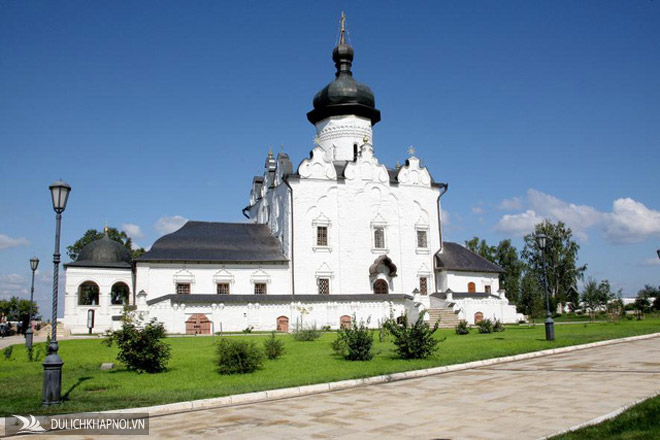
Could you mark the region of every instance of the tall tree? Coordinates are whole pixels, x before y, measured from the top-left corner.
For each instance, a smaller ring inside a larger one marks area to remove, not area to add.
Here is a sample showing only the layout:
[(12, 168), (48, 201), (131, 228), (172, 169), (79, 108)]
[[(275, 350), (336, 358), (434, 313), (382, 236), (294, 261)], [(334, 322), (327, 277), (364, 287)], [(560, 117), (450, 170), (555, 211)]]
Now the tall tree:
[(517, 308), (518, 312), (522, 313), (533, 319), (543, 317), (545, 309), (544, 296), (542, 288), (539, 284), (537, 277), (531, 271), (526, 271), (521, 280), (520, 299)]
[(22, 329), (23, 333), (27, 329), (30, 309), (30, 304), (32, 307), (32, 314), (33, 320), (41, 320), (36, 302), (31, 302), (27, 299), (21, 299), (17, 296), (13, 296), (8, 300), (0, 300), (0, 313), (4, 313), (9, 321), (20, 321), (22, 324)]
[(491, 262), (496, 264), (496, 255), (495, 257), (496, 249), (494, 246), (489, 246), (484, 239), (480, 239), (475, 236), (471, 240), (465, 241), (466, 248), (486, 259)]
[(518, 252), (515, 246), (511, 245), (511, 240), (505, 239), (500, 242), (495, 250), (496, 258), (496, 263), (506, 271), (499, 276), (500, 286), (506, 290), (507, 297), (513, 302), (517, 304), (520, 299), (521, 276), (523, 271), (524, 266), (523, 262), (519, 259)]
[[(94, 229), (88, 229), (82, 237), (73, 244), (67, 247), (67, 255), (74, 261), (84, 246), (96, 240), (103, 238), (105, 232)], [(133, 244), (131, 239), (124, 231), (120, 231), (116, 228), (108, 227), (107, 232), (109, 238), (120, 243), (125, 246), (127, 250), (131, 253), (132, 258), (137, 258), (146, 251), (142, 248), (133, 249)]]
[(637, 297), (640, 298), (648, 299), (652, 297), (655, 298), (659, 296), (660, 296), (660, 289), (657, 287), (646, 284), (644, 287), (637, 292)]
[[(522, 257), (531, 271), (537, 278), (539, 284), (543, 286), (544, 264), (547, 275), (548, 288), (555, 302), (564, 304), (569, 300), (568, 296), (570, 288), (576, 285), (578, 279), (582, 279), (587, 265), (577, 266), (579, 245), (572, 238), (572, 230), (560, 221), (555, 224), (547, 220), (542, 223), (536, 225), (534, 233), (529, 234), (524, 237), (525, 246), (522, 252)], [(535, 237), (539, 233), (545, 234), (547, 239), (545, 252), (541, 252)]]
[(589, 310), (592, 321), (597, 310), (605, 310), (609, 301), (615, 298), (615, 294), (611, 291), (611, 287), (608, 280), (602, 280), (599, 284), (594, 278), (590, 278), (585, 284), (581, 296), (581, 300), (585, 309)]

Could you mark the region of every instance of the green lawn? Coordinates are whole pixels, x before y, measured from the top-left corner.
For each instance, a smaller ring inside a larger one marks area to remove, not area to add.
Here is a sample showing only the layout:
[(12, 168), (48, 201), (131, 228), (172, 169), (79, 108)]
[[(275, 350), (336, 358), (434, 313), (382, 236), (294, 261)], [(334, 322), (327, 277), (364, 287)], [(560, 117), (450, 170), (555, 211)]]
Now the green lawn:
[(616, 417), (612, 419), (593, 426), (583, 428), (573, 432), (553, 437), (552, 440), (597, 440), (606, 439), (617, 440), (648, 439), (660, 439), (660, 395), (638, 404)]
[[(286, 341), (286, 354), (279, 360), (267, 361), (263, 369), (253, 374), (237, 376), (221, 376), (216, 373), (211, 337), (168, 338), (173, 355), (167, 372), (156, 374), (139, 374), (119, 368), (111, 371), (102, 371), (98, 368), (102, 362), (115, 362), (116, 349), (104, 346), (100, 340), (69, 340), (60, 342), (60, 355), (64, 361), (63, 374), (63, 394), (67, 399), (60, 407), (44, 409), (40, 406), (42, 367), (40, 362), (28, 362), (23, 345), (16, 345), (9, 361), (0, 355), (0, 388), (2, 392), (0, 415), (19, 414), (40, 414), (103, 410), (145, 406), (347, 379), (439, 366), (641, 334), (660, 332), (660, 319), (646, 319), (642, 321), (621, 321), (617, 323), (603, 323), (560, 325), (556, 327), (557, 340), (553, 343), (544, 341), (544, 327), (512, 326), (502, 333), (479, 334), (473, 329), (470, 335), (458, 336), (451, 330), (438, 331), (438, 337), (446, 337), (435, 357), (425, 360), (401, 360), (393, 357), (391, 342), (376, 343), (377, 356), (369, 362), (350, 362), (333, 356), (329, 343), (336, 337), (334, 333), (326, 333), (316, 342), (297, 342), (287, 335), (280, 336)], [(237, 338), (247, 338), (261, 344), (266, 336), (230, 336)]]

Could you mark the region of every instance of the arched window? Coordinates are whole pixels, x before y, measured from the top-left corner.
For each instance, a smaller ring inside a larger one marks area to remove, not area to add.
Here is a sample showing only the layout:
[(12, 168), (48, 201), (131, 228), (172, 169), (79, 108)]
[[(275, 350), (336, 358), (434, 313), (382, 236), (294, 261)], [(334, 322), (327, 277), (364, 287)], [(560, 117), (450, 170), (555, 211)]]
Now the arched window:
[(386, 281), (381, 279), (378, 280), (377, 279), (373, 286), (374, 292), (376, 294), (387, 294), (388, 292), (388, 285)]
[(483, 313), (481, 312), (476, 312), (474, 316), (474, 323), (476, 324), (482, 321), (483, 321)]
[(129, 304), (129, 295), (130, 291), (128, 286), (123, 282), (117, 282), (112, 286), (111, 293), (111, 305), (125, 305)]
[(82, 283), (79, 287), (78, 292), (78, 305), (99, 305), (99, 288), (97, 284), (90, 281)]
[(469, 282), (467, 288), (468, 286), (468, 293), (475, 293), (476, 291), (476, 286), (474, 282)]

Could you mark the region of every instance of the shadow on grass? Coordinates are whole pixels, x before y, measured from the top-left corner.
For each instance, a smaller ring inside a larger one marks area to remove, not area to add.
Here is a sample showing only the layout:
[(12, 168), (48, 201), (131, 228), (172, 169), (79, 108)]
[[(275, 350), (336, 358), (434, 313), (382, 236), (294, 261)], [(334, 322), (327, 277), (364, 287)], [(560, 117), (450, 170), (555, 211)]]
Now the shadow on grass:
[(72, 391), (79, 386), (83, 382), (92, 378), (91, 376), (83, 376), (85, 377), (80, 377), (75, 384), (71, 386), (67, 392), (62, 396), (62, 401), (66, 401), (70, 400), (69, 397)]

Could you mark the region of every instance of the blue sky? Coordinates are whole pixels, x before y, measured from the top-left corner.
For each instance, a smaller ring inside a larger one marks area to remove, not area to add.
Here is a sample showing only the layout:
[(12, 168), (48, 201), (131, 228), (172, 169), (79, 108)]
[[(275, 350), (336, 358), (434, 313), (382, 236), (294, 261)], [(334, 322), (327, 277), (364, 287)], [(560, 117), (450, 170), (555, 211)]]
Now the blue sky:
[(47, 186), (61, 177), (74, 188), (63, 221), (63, 249), (89, 228), (102, 228), (105, 223), (128, 230), (145, 248), (184, 219), (242, 222), (241, 208), (247, 203), (252, 176), (261, 173), (268, 147), (287, 150), (296, 164), (310, 152), (315, 132), (305, 117), (315, 93), (333, 78), (332, 54), (340, 11), (345, 10), (355, 56), (354, 77), (372, 87), (383, 119), (375, 128), (375, 152), (388, 167), (405, 158), (411, 144), (437, 181), (449, 182), (450, 190), (443, 198), (446, 239), (461, 242), (477, 234), (492, 243), (511, 237), (520, 248), (521, 238), (541, 218), (562, 219), (572, 227), (581, 246), (579, 262), (588, 264), (588, 275), (607, 279), (631, 296), (645, 283), (660, 285), (660, 266), (655, 251), (660, 245), (660, 80), (660, 3), (656, 1), (552, 1), (371, 2), (59, 1), (2, 1), (0, 9), (0, 297), (28, 294), (31, 255), (42, 259), (36, 294), (43, 312), (49, 311), (54, 222)]

